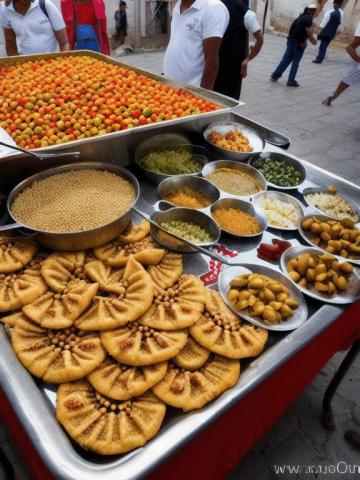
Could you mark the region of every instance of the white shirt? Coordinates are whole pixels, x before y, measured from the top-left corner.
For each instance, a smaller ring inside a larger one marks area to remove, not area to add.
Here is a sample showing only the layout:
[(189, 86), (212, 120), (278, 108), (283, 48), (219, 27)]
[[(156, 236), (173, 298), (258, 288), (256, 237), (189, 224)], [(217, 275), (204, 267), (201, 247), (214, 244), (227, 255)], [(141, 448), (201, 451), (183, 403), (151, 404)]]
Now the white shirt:
[(254, 40), (253, 34), (260, 30), (262, 30), (261, 29), (260, 25), (256, 16), (256, 13), (250, 10), (248, 10), (245, 15), (244, 18), (244, 25), (250, 35), (249, 41), (253, 44)]
[(49, 52), (53, 52), (58, 50), (58, 43), (56, 38), (54, 32), (65, 28), (65, 24), (62, 15), (56, 6), (50, 0), (46, 0), (46, 8), (49, 18), (44, 14), (39, 5), (39, 0), (33, 0), (28, 11), (23, 15), (15, 11), (13, 5), (12, 1), (10, 5), (6, 6), (1, 1), (0, 6), (0, 23), (3, 28), (8, 28), (13, 30), (19, 43), (20, 49), (22, 54), (31, 54)]
[[(335, 11), (335, 9), (331, 9), (326, 11), (322, 20), (320, 24), (320, 28), (324, 28), (327, 24), (330, 18), (331, 13)], [(341, 17), (341, 22), (343, 21), (344, 11), (341, 9), (339, 9), (339, 10)]]
[(223, 3), (219, 0), (196, 0), (189, 9), (180, 14), (180, 8), (181, 0), (178, 1), (174, 8), (171, 24), (171, 31), (170, 40), (164, 58), (164, 72), (165, 76), (196, 85), (200, 86), (204, 70), (205, 62), (203, 47), (203, 41), (208, 38), (215, 37), (223, 37), (229, 21), (229, 14), (227, 9)]

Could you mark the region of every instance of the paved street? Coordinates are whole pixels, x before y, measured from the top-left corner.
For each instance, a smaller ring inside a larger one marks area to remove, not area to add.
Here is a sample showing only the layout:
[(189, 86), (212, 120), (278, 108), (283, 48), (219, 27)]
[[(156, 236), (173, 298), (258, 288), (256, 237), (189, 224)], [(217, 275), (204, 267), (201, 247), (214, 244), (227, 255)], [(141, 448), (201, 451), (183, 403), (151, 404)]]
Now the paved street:
[[(282, 56), (285, 45), (285, 38), (267, 34), (264, 49), (260, 57), (250, 64), (248, 79), (244, 82), (242, 100), (247, 104), (238, 108), (242, 114), (282, 132), (291, 138), (291, 152), (330, 171), (338, 174), (358, 184), (360, 180), (359, 153), (360, 137), (360, 88), (345, 92), (330, 109), (321, 105), (321, 100), (332, 93), (342, 76), (351, 66), (352, 62), (345, 53), (331, 50), (325, 64), (320, 66), (310, 63), (316, 53), (313, 46), (308, 47), (301, 65), (297, 79), (301, 85), (299, 89), (286, 88), (286, 77), (275, 84), (269, 81), (269, 75)], [(353, 426), (360, 432), (359, 374), (360, 358), (356, 361), (348, 374), (333, 403), (337, 418), (338, 429), (333, 433), (324, 432), (319, 420), (323, 392), (344, 355), (340, 353), (335, 356), (294, 404), (230, 475), (228, 480), (282, 480), (325, 478), (348, 480), (359, 477), (351, 474), (329, 475), (284, 474), (276, 474), (274, 465), (306, 466), (313, 465), (328, 466), (343, 462), (349, 465), (360, 465), (359, 452), (349, 446), (343, 438), (343, 432)], [(163, 52), (152, 52), (121, 57), (121, 61), (161, 74)], [(18, 480), (30, 479), (4, 428), (0, 428), (0, 443), (16, 467)]]

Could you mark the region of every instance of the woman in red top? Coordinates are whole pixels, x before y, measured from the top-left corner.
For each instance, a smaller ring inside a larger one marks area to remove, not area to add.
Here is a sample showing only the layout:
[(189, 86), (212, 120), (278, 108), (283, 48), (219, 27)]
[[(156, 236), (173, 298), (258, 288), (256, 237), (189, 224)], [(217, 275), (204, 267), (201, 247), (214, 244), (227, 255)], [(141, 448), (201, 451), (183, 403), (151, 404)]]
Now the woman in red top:
[(102, 53), (109, 55), (110, 53), (109, 41), (107, 35), (105, 5), (103, 0), (61, 0), (61, 7), (64, 20), (66, 25), (68, 37), (70, 44), (73, 50), (76, 39), (76, 30), (75, 26), (84, 25), (91, 25), (95, 30)]

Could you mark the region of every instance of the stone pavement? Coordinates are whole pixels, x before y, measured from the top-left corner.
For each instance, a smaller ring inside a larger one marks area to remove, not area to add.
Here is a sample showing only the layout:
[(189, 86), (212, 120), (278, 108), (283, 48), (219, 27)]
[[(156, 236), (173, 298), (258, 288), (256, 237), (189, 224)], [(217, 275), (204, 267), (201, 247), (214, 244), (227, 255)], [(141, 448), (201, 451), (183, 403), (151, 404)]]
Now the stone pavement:
[[(267, 34), (264, 49), (260, 57), (250, 64), (248, 79), (244, 82), (242, 99), (247, 105), (239, 107), (242, 114), (282, 132), (291, 138), (291, 152), (359, 184), (360, 180), (359, 154), (360, 136), (359, 108), (360, 89), (345, 92), (331, 108), (322, 107), (321, 100), (332, 92), (344, 73), (351, 67), (351, 60), (342, 52), (330, 50), (329, 57), (322, 66), (311, 64), (315, 54), (314, 46), (308, 47), (300, 66), (298, 78), (301, 87), (297, 89), (288, 89), (283, 78), (276, 84), (269, 82), (269, 75), (280, 59), (285, 47), (285, 38)], [(343, 438), (343, 432), (353, 426), (360, 432), (359, 375), (360, 359), (356, 361), (338, 391), (333, 403), (338, 427), (334, 433), (328, 433), (321, 426), (319, 420), (322, 397), (326, 387), (344, 355), (340, 352), (330, 361), (293, 405), (248, 455), (241, 462), (227, 480), (307, 480), (326, 478), (348, 480), (360, 477), (355, 474), (326, 474), (326, 468), (341, 462), (351, 466), (360, 465), (359, 452), (349, 446)], [(161, 74), (163, 52), (146, 53), (122, 57), (121, 61)], [(0, 444), (14, 464), (18, 480), (28, 480), (30, 477), (5, 429), (0, 426)], [(276, 474), (274, 466), (303, 466), (303, 473), (292, 473)], [(305, 474), (305, 466), (322, 466), (319, 475)], [(3, 478), (0, 467), (0, 480)], [(242, 429), (239, 424), (239, 436)]]

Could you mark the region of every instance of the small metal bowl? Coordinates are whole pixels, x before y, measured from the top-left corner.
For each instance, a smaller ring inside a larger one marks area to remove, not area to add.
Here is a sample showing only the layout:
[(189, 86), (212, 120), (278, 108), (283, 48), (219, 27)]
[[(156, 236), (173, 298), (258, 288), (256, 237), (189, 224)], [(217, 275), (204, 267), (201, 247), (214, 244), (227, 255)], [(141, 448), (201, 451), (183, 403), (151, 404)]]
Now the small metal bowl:
[(158, 185), (157, 192), (159, 198), (174, 206), (179, 206), (165, 199), (165, 197), (169, 194), (186, 188), (190, 188), (206, 195), (211, 199), (211, 203), (201, 208), (195, 210), (200, 210), (208, 207), (217, 201), (220, 197), (220, 192), (216, 186), (202, 177), (192, 176), (177, 176), (173, 178), (168, 178), (164, 180)]
[[(267, 183), (262, 173), (257, 170), (251, 166), (241, 163), (233, 161), (227, 160), (220, 160), (211, 162), (204, 166), (202, 172), (202, 176), (207, 179), (208, 176), (217, 169), (226, 167), (238, 170), (248, 175), (254, 179), (259, 185), (261, 189), (260, 191), (266, 191), (267, 187)], [(249, 199), (250, 197), (259, 192), (253, 192), (252, 194), (244, 195), (238, 195), (232, 194), (221, 189), (218, 187), (216, 187), (228, 197), (237, 198), (245, 198)], [(209, 181), (212, 183), (210, 179)]]
[(273, 160), (285, 160), (286, 164), (294, 167), (298, 170), (301, 175), (301, 181), (299, 184), (292, 186), (281, 186), (267, 180), (268, 185), (279, 190), (293, 190), (299, 188), (306, 179), (306, 171), (304, 167), (300, 161), (292, 157), (282, 153), (272, 152), (264, 152), (263, 154), (251, 157), (248, 164), (254, 167), (254, 162), (260, 158), (266, 159), (270, 157)]
[[(151, 219), (159, 225), (164, 222), (179, 220), (196, 224), (207, 231), (213, 239), (211, 242), (196, 244), (202, 247), (210, 246), (218, 242), (220, 238), (221, 231), (218, 225), (214, 220), (204, 213), (198, 210), (180, 207), (176, 207), (162, 212), (156, 212), (152, 215)], [(168, 234), (151, 223), (151, 235), (155, 241), (173, 251), (192, 253), (198, 250), (187, 243), (181, 241), (169, 233)]]
[[(328, 215), (327, 213), (321, 210), (308, 202), (306, 198), (306, 195), (314, 193), (329, 193), (327, 189), (325, 188), (321, 188), (312, 187), (308, 188), (305, 188), (302, 193), (303, 195), (303, 199), (306, 205), (317, 212), (322, 213), (320, 214)], [(338, 196), (343, 198), (349, 205), (352, 209), (354, 214), (358, 215), (358, 220), (354, 223), (358, 223), (360, 219), (360, 209), (359, 205), (358, 205), (349, 198), (341, 193), (336, 192)], [(337, 220), (340, 220), (340, 218), (334, 217), (330, 217)], [(343, 217), (341, 218), (345, 218), (347, 217)]]
[[(158, 184), (162, 181), (168, 178), (173, 178), (181, 176), (196, 176), (201, 174), (201, 170), (208, 162), (207, 155), (207, 150), (201, 146), (191, 144), (185, 136), (174, 134), (165, 134), (152, 137), (146, 140), (139, 145), (136, 150), (134, 160), (138, 168), (143, 172), (144, 176), (154, 183)], [(175, 175), (161, 173), (145, 168), (141, 165), (141, 159), (149, 153), (151, 152), (168, 150), (169, 149), (179, 149), (186, 150), (192, 153), (201, 164), (199, 171), (189, 174), (173, 174)]]
[(268, 226), (268, 221), (262, 210), (258, 208), (251, 203), (247, 201), (233, 198), (224, 198), (219, 200), (214, 204), (212, 205), (210, 210), (212, 215), (215, 211), (223, 208), (227, 209), (231, 208), (240, 210), (250, 215), (256, 219), (260, 223), (261, 229), (258, 233), (254, 234), (244, 235), (239, 235), (228, 230), (223, 229), (219, 224), (219, 228), (224, 232), (238, 238), (249, 238), (256, 237), (263, 234)]
[(295, 198), (289, 195), (282, 192), (272, 191), (268, 191), (264, 192), (261, 192), (253, 196), (251, 200), (263, 213), (267, 217), (264, 211), (261, 206), (261, 199), (273, 199), (278, 200), (291, 205), (295, 207), (298, 212), (298, 218), (296, 222), (293, 227), (281, 227), (272, 225), (269, 221), (269, 227), (274, 229), (281, 230), (286, 230), (293, 231), (298, 229), (297, 225), (298, 221), (303, 217), (304, 213), (304, 209), (301, 203)]
[[(245, 125), (235, 122), (219, 122), (208, 125), (203, 134), (204, 139), (206, 144), (209, 148), (211, 150), (222, 158), (226, 158), (231, 160), (243, 162), (251, 156), (262, 152), (265, 146), (265, 141), (255, 130)], [(226, 134), (228, 132), (234, 130), (240, 131), (248, 138), (250, 146), (254, 149), (250, 152), (237, 152), (225, 149), (212, 143), (208, 139), (209, 135), (214, 131), (217, 131), (222, 134)]]

